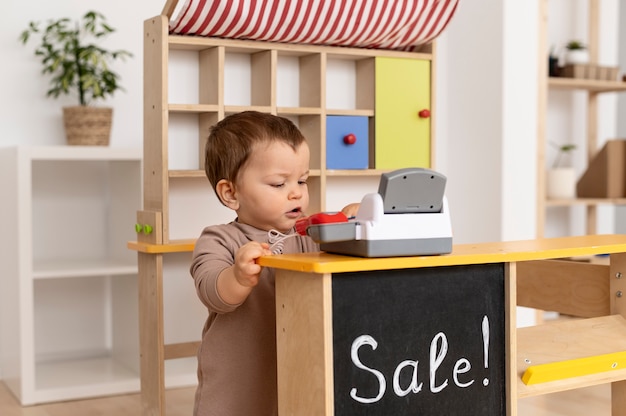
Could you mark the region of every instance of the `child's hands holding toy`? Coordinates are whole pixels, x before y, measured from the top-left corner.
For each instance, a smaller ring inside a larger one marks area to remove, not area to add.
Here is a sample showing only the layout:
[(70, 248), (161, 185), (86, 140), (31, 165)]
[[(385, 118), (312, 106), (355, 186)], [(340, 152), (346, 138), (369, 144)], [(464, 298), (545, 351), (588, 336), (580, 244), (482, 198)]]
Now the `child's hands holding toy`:
[(264, 255), (271, 255), (268, 243), (261, 243), (252, 241), (244, 245), (236, 252), (234, 264), (230, 267), (225, 269), (220, 273), (217, 284), (219, 294), (223, 301), (232, 305), (236, 305), (242, 303), (248, 296), (254, 287), (259, 283), (259, 279), (262, 267), (256, 263), (256, 259)]
[(357, 213), (360, 206), (360, 203), (353, 203), (346, 205), (341, 211), (347, 218), (351, 218), (355, 217)]
[(260, 243), (253, 241), (242, 246), (237, 252), (235, 256), (235, 262), (233, 266), (233, 270), (236, 280), (241, 286), (248, 287), (252, 287), (257, 286), (262, 267), (256, 263), (256, 260), (263, 255), (270, 255), (269, 245), (266, 243)]

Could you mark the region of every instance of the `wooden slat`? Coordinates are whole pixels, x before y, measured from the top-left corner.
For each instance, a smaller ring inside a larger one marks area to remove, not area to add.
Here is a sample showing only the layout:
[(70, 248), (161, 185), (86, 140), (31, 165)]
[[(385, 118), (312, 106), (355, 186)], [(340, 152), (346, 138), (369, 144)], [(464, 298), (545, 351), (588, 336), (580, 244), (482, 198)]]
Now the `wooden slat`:
[(140, 372), (142, 416), (165, 416), (165, 406), (164, 385), (165, 381), (164, 356), (163, 307), (163, 284), (162, 280), (163, 266), (162, 255), (152, 255), (139, 252), (138, 256), (139, 278), (138, 284), (139, 306)]
[(541, 261), (519, 262), (518, 267), (517, 305), (543, 310), (554, 311), (569, 315), (588, 318), (609, 315), (610, 311), (609, 298), (609, 268), (605, 265), (563, 260), (547, 260)]
[[(278, 409), (280, 415), (334, 415), (332, 324), (332, 308), (331, 275), (302, 274), (279, 270), (276, 277), (276, 309), (278, 380)], [(299, 348), (304, 340), (308, 340), (307, 348)]]
[(172, 18), (173, 14), (178, 3), (178, 0), (167, 0), (165, 5), (164, 6), (162, 12), (160, 13), (168, 18), (168, 20)]
[[(611, 313), (618, 314), (626, 318), (626, 253), (618, 253), (610, 256), (610, 267), (609, 278), (610, 286), (609, 293)], [(612, 415), (626, 415), (626, 381), (614, 382), (611, 387)]]
[(161, 161), (168, 161), (168, 89), (167, 85), (168, 79), (167, 63), (169, 54), (167, 46), (168, 28), (167, 16), (157, 16), (144, 22), (144, 105), (144, 118), (143, 129), (144, 133), (143, 176), (143, 207), (145, 211), (162, 212), (162, 237), (164, 242), (169, 241), (169, 233), (168, 166)]
[[(549, 87), (552, 89), (577, 90), (584, 90), (595, 93), (617, 92), (626, 91), (626, 83), (619, 81), (598, 80), (592, 79), (570, 78), (558, 78), (550, 77), (548, 83)], [(542, 59), (542, 68), (544, 68), (545, 59)], [(542, 52), (542, 58), (546, 53)]]
[(195, 342), (189, 342), (172, 344), (168, 344), (164, 345), (164, 360), (176, 359), (180, 358), (193, 357), (197, 356), (198, 351), (201, 343), (199, 340)]
[(518, 405), (517, 400), (518, 396), (516, 379), (517, 375), (516, 367), (517, 347), (517, 330), (516, 326), (517, 318), (516, 314), (517, 280), (518, 270), (517, 272), (518, 263), (505, 263), (505, 274), (504, 278), (505, 294), (505, 309), (506, 313), (505, 330), (506, 388), (506, 406), (507, 410), (506, 414), (510, 416), (517, 416)]
[(196, 239), (187, 239), (183, 240), (172, 240), (166, 244), (153, 244), (134, 241), (127, 242), (127, 247), (132, 250), (144, 253), (153, 254), (175, 253), (182, 252), (192, 252), (194, 248)]

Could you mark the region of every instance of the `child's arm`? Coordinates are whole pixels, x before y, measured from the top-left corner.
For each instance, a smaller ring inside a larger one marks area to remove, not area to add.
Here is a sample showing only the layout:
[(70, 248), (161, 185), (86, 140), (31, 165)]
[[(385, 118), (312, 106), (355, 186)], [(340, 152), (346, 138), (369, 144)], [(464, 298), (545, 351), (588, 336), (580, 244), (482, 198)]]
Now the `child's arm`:
[(256, 259), (264, 255), (270, 255), (269, 245), (265, 243), (251, 242), (242, 246), (235, 255), (235, 263), (221, 272), (218, 278), (217, 285), (218, 294), (224, 302), (234, 305), (242, 303), (248, 296), (252, 290), (258, 283), (262, 267), (256, 263)]

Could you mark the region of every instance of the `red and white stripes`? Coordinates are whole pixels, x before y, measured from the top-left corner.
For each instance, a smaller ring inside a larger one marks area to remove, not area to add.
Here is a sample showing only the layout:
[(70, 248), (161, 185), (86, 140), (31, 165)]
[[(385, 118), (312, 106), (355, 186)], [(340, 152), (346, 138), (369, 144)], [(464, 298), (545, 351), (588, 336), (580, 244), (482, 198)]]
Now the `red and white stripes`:
[(438, 36), (446, 26), (455, 12), (458, 0), (246, 0), (187, 0), (180, 12), (170, 23), (170, 34), (192, 35), (305, 44), (312, 44), (407, 50), (430, 42)]

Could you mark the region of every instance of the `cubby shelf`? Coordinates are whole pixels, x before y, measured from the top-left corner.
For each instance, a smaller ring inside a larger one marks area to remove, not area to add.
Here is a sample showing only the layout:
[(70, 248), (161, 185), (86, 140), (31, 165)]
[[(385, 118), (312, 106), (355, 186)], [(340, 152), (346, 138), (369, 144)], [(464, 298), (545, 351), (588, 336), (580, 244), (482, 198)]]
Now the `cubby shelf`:
[[(227, 115), (248, 110), (267, 112), (290, 118), (302, 131), (307, 138), (311, 149), (310, 212), (338, 209), (326, 203), (327, 194), (333, 178), (370, 178), (369, 191), (375, 186), (374, 179), (385, 171), (408, 166), (433, 167), (434, 141), (430, 127), (434, 119), (417, 114), (422, 110), (432, 108), (434, 96), (430, 79), (430, 69), (434, 57), (432, 45), (427, 45), (422, 52), (415, 52), (276, 43), (215, 38), (168, 35), (164, 22), (154, 19), (147, 22), (147, 37), (146, 84), (152, 87), (146, 97), (146, 145), (153, 149), (168, 147), (169, 159), (158, 153), (148, 151), (145, 164), (146, 189), (163, 189), (145, 200), (145, 210), (159, 212), (163, 225), (162, 244), (180, 236), (170, 219), (171, 187), (184, 186), (182, 180), (203, 177), (202, 150), (211, 126)], [(367, 142), (366, 167), (359, 169), (327, 168), (328, 138), (326, 134), (326, 118), (332, 116), (359, 117), (367, 119), (369, 127), (368, 137), (358, 139)], [(184, 161), (171, 162), (182, 142), (188, 143), (197, 142)], [(197, 80), (189, 85), (198, 92), (183, 92), (175, 85), (179, 79), (196, 75)], [(160, 109), (163, 105), (165, 112), (186, 117), (162, 124)], [(379, 111), (401, 105), (409, 110), (404, 112)], [(388, 71), (393, 71), (398, 84), (389, 84)], [(169, 137), (175, 138), (177, 151), (167, 142)], [(163, 84), (162, 74), (167, 74), (167, 84)], [(182, 124), (183, 134), (176, 133)]]
[(91, 146), (19, 146), (0, 149), (0, 187), (5, 193), (0, 215), (0, 227), (5, 235), (1, 244), (0, 257), (3, 270), (0, 288), (0, 359), (4, 381), (23, 405), (130, 392), (139, 389), (139, 353), (137, 336), (137, 259), (126, 248), (126, 242), (134, 233), (134, 215), (141, 198), (141, 149)]

